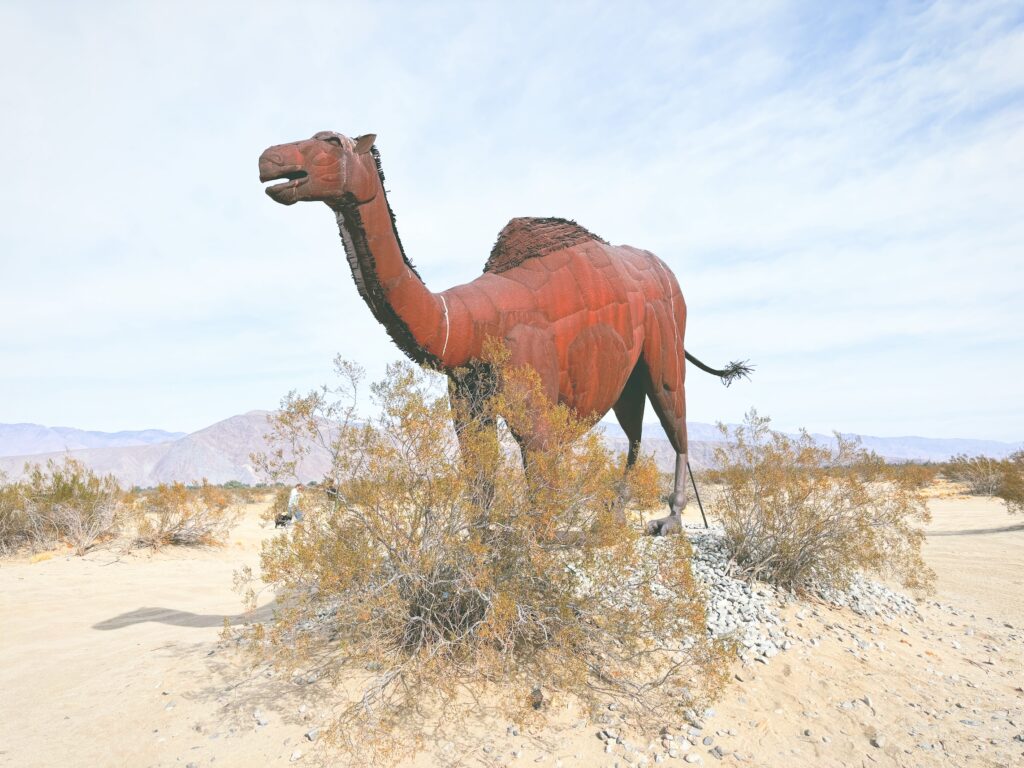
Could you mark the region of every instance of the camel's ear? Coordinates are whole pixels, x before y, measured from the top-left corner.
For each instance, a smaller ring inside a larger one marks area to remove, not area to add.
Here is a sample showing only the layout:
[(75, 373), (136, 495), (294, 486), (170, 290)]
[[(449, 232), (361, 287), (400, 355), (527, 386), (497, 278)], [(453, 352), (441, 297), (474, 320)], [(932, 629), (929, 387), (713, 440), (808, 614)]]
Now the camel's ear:
[(369, 152), (374, 143), (376, 138), (376, 134), (366, 134), (355, 138), (355, 152), (358, 154), (364, 154)]

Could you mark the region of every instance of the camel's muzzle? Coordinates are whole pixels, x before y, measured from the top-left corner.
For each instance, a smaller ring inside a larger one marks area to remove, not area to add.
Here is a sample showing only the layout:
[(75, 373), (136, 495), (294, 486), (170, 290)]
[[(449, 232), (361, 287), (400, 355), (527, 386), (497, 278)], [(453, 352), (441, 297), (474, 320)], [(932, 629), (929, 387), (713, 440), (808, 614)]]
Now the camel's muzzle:
[(297, 189), (308, 180), (308, 173), (294, 160), (301, 159), (301, 155), (285, 146), (268, 148), (260, 157), (259, 162), (260, 182), (266, 182), (284, 179), (283, 183), (275, 184), (265, 189), (266, 194), (278, 203), (289, 205), (297, 202)]

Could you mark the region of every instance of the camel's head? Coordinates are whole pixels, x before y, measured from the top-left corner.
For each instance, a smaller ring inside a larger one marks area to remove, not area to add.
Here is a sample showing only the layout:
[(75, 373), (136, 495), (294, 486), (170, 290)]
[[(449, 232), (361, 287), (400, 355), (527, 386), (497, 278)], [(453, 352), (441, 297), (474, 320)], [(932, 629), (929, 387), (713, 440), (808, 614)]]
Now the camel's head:
[(335, 132), (321, 131), (309, 139), (270, 147), (259, 158), (260, 182), (285, 180), (266, 188), (266, 194), (278, 203), (290, 205), (300, 201), (322, 201), (333, 207), (338, 205), (369, 202), (379, 190), (379, 179), (374, 158), (371, 152), (375, 136), (370, 134), (351, 139)]

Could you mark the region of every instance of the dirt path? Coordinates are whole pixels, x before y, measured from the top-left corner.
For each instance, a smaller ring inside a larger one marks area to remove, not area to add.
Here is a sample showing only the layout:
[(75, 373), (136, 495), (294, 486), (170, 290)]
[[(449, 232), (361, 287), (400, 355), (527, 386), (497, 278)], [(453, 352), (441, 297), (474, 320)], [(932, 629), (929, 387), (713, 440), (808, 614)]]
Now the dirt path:
[[(318, 722), (317, 687), (283, 684), (262, 670), (242, 675), (235, 656), (217, 643), (224, 620), (238, 622), (239, 599), (232, 590), (232, 574), (241, 565), (257, 566), (260, 541), (274, 532), (259, 525), (259, 507), (252, 506), (226, 548), (206, 551), (173, 550), (117, 558), (111, 554), (0, 562), (0, 766), (236, 766), (318, 764), (318, 747), (304, 737)], [(723, 761), (763, 766), (837, 766), (1024, 765), (1024, 704), (1024, 602), (1019, 598), (1024, 574), (1024, 522), (990, 499), (935, 499), (926, 556), (939, 575), (937, 600), (954, 608), (925, 605), (920, 619), (886, 625), (821, 605), (793, 605), (786, 611), (794, 648), (763, 665), (735, 669), (739, 677), (704, 721), (700, 735), (678, 730), (673, 734), (677, 748), (686, 737), (695, 743), (664, 762), (679, 765), (691, 752), (704, 763), (719, 762), (709, 751), (718, 745), (726, 754)], [(618, 744), (607, 753), (593, 726), (567, 715), (564, 729), (508, 737), (504, 723), (490, 723), (469, 737), (468, 765), (551, 765), (638, 765), (668, 751), (660, 743), (639, 743), (631, 754)], [(429, 766), (435, 759), (426, 755), (415, 762)]]

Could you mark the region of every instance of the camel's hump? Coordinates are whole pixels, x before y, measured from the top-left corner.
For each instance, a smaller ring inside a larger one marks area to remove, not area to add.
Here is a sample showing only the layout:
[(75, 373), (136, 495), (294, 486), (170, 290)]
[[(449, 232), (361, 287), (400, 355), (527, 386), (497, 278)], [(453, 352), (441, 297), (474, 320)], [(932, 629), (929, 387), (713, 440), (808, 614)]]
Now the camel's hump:
[(555, 251), (588, 241), (607, 242), (573, 221), (560, 218), (546, 218), (524, 217), (511, 219), (501, 231), (484, 267), (484, 272), (499, 273), (512, 269), (528, 259), (542, 256)]

